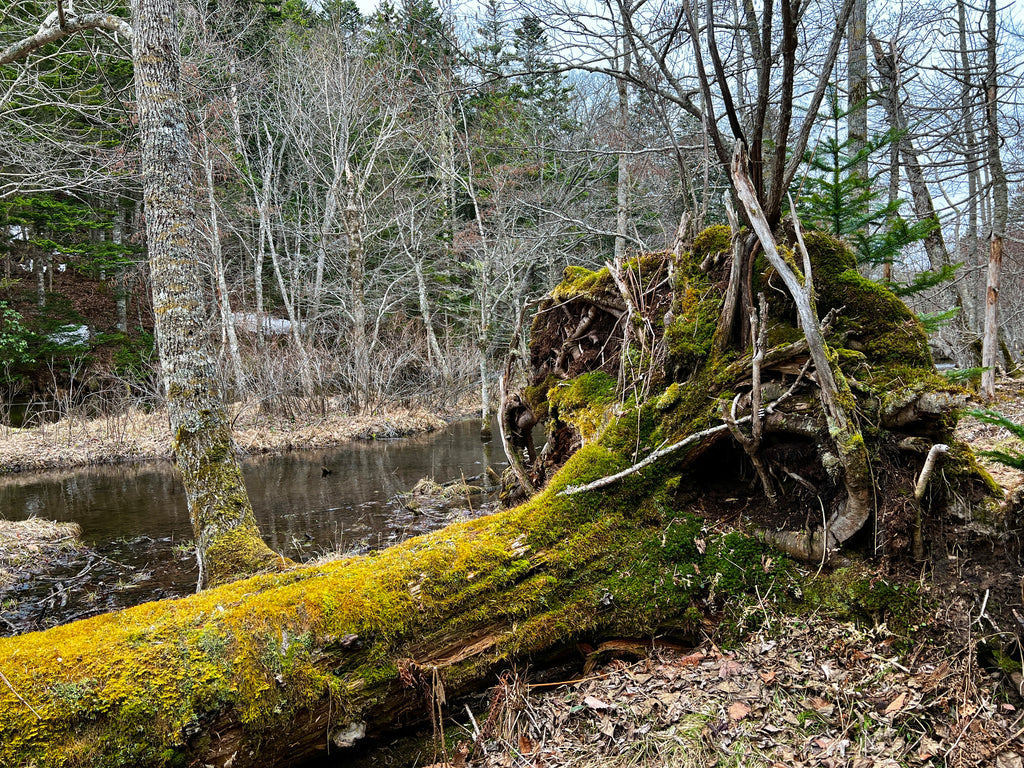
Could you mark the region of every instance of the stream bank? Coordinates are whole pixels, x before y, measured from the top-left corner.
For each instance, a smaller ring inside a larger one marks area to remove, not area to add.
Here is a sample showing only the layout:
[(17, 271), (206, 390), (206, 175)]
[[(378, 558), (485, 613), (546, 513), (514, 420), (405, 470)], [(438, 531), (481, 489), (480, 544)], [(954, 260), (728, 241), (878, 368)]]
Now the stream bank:
[[(35, 538), (32, 553), (11, 563), (5, 583), (0, 583), (0, 635), (19, 634), (157, 599), (185, 596), (195, 591), (197, 573), (185, 497), (175, 469), (169, 461), (152, 461), (0, 475), (0, 525), (21, 532), (21, 539)], [(470, 420), (400, 439), (353, 440), (336, 447), (251, 455), (242, 460), (242, 470), (264, 540), (275, 550), (300, 563), (383, 548), (452, 523), (490, 512), (495, 504), (495, 478), (504, 468), (504, 456), (496, 442), (481, 442), (478, 421)], [(46, 547), (50, 530), (67, 532), (69, 525), (81, 534), (73, 546)]]
[[(134, 409), (95, 418), (71, 416), (52, 423), (43, 422), (23, 429), (0, 425), (0, 475), (32, 471), (169, 459), (172, 454), (170, 433), (165, 409), (148, 410)], [(440, 413), (417, 407), (392, 407), (366, 415), (354, 415), (343, 412), (332, 399), (323, 413), (312, 413), (296, 408), (292, 416), (262, 410), (256, 403), (236, 403), (229, 406), (237, 449), (242, 456), (332, 447), (357, 439), (389, 439), (438, 430), (473, 410), (470, 403), (450, 413)]]

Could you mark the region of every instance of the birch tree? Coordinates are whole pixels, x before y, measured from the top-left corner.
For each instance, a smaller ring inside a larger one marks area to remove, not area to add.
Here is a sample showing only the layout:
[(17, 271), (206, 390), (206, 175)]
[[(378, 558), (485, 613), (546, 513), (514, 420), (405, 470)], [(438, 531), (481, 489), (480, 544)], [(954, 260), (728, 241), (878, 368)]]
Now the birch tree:
[(181, 95), (178, 14), (176, 0), (134, 0), (132, 25), (112, 13), (81, 13), (69, 15), (59, 0), (56, 11), (44, 21), (36, 33), (0, 51), (0, 65), (24, 59), (77, 32), (107, 30), (131, 41), (140, 134), (147, 237), (157, 335), (175, 457), (186, 491), (200, 570), (199, 587), (214, 585), (245, 575), (285, 564), (261, 539), (233, 447), (230, 429), (204, 324), (206, 299), (196, 257), (205, 256), (195, 204), (199, 194), (193, 175), (194, 153), (189, 141), (186, 113)]

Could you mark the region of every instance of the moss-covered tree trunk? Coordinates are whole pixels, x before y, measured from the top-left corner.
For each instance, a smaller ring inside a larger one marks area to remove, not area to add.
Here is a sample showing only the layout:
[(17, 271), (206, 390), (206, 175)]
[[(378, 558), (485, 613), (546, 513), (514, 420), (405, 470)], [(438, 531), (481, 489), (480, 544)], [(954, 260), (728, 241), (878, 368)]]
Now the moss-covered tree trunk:
[(199, 269), (209, 250), (204, 246), (196, 210), (197, 188), (194, 179), (193, 156), (179, 84), (181, 74), (176, 0), (136, 0), (133, 4), (133, 56), (139, 120), (147, 239), (157, 337), (175, 455), (182, 476), (197, 546), (201, 586), (222, 583), (237, 576), (255, 573), (282, 561), (261, 539), (232, 446), (230, 429), (209, 344), (203, 281)]
[(74, 34), (101, 29), (121, 33), (131, 40), (139, 124), (147, 239), (157, 338), (176, 462), (181, 471), (197, 546), (201, 587), (276, 567), (286, 562), (267, 547), (260, 536), (235, 455), (205, 323), (207, 313), (200, 264), (212, 262), (202, 237), (196, 210), (198, 191), (193, 175), (193, 155), (180, 88), (180, 61), (177, 0), (132, 0), (133, 25), (110, 13), (74, 13), (69, 2), (66, 15), (51, 14), (36, 33), (0, 50), (0, 64), (6, 65), (31, 56), (43, 47)]
[[(526, 506), (485, 518), (463, 523), (370, 556), (258, 577), (205, 591), (186, 599), (155, 603), (34, 634), (0, 640), (0, 667), (7, 684), (0, 684), (0, 765), (8, 766), (289, 765), (428, 717), (431, 696), (443, 689), (448, 697), (486, 685), (515, 660), (543, 659), (579, 639), (697, 632), (702, 611), (698, 606), (701, 579), (729, 559), (741, 565), (729, 578), (766, 588), (759, 554), (731, 552), (736, 544), (709, 536), (705, 556), (694, 546), (701, 522), (680, 518), (645, 493), (650, 477), (625, 483), (607, 492), (559, 497), (560, 480)], [(609, 449), (594, 445), (580, 451), (562, 471), (566, 482), (591, 480), (621, 468), (625, 463)]]
[[(0, 642), (0, 766), (290, 765), (431, 716), (440, 699), (489, 685), (507, 665), (544, 661), (582, 641), (596, 643), (609, 637), (696, 636), (706, 619), (745, 599), (756, 605), (768, 595), (795, 595), (793, 567), (765, 543), (764, 530), (808, 528), (848, 503), (842, 469), (792, 305), (780, 300), (761, 314), (767, 347), (759, 357), (765, 419), (756, 451), (777, 486), (769, 501), (750, 470), (751, 458), (733, 436), (751, 420), (751, 350), (714, 350), (714, 332), (730, 268), (715, 257), (730, 250), (729, 230), (719, 227), (697, 237), (692, 255), (646, 255), (616, 266), (624, 275), (573, 269), (542, 306), (533, 327), (531, 385), (515, 395), (545, 427), (548, 443), (530, 468), (541, 491), (521, 507), (451, 527), (369, 556), (254, 577), (179, 600), (152, 604)], [(925, 536), (946, 506), (982, 496), (969, 454), (955, 444), (943, 464), (943, 484), (915, 495), (916, 476), (932, 443), (951, 442), (957, 392), (933, 373), (920, 324), (890, 292), (859, 277), (850, 251), (829, 237), (807, 235), (822, 311), (844, 307), (830, 332), (829, 352), (850, 384), (851, 412), (873, 426), (863, 434), (876, 477), (879, 540), (863, 547), (869, 556), (910, 557), (912, 528), (919, 519)], [(648, 335), (642, 345), (623, 345), (627, 302)], [(630, 372), (647, 371), (645, 387), (617, 388), (623, 357)], [(761, 281), (778, 280), (769, 265), (756, 276)], [(669, 279), (666, 259), (677, 259)]]

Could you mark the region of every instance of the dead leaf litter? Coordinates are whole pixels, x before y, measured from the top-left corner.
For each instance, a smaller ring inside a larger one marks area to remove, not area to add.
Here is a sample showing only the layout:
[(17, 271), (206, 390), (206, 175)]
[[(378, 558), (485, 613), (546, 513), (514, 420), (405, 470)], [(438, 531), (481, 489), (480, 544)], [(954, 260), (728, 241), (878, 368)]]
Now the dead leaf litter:
[(530, 691), (522, 680), (507, 678), (502, 686), (522, 688), (518, 695), (505, 691), (492, 697), (502, 714), (490, 713), (468, 765), (484, 768), (551, 768), (558, 766), (668, 766), (687, 768), (719, 765), (776, 768), (884, 768), (899, 766), (1018, 766), (1024, 750), (1021, 701), (1001, 686), (1001, 676), (980, 671), (969, 648), (951, 654), (946, 647), (922, 643), (901, 653), (894, 649), (896, 639), (882, 627), (869, 629), (818, 618), (805, 620), (779, 616), (771, 630), (755, 634), (728, 652), (709, 642), (691, 655), (654, 649), (649, 657), (633, 664), (615, 660), (594, 677), (564, 685), (553, 692)]

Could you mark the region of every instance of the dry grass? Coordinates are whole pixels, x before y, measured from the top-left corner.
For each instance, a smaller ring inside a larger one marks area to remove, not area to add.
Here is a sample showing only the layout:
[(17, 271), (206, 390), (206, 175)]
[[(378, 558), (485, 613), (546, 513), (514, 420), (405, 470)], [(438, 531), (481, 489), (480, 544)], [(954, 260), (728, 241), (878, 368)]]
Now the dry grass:
[[(75, 417), (26, 429), (9, 429), (0, 439), (0, 475), (12, 472), (169, 458), (171, 454), (170, 432), (165, 410), (146, 412), (134, 409), (123, 414), (89, 420)], [(257, 404), (235, 404), (232, 408), (235, 441), (241, 453), (252, 454), (331, 446), (356, 438), (388, 438), (443, 428), (447, 422), (442, 416), (415, 408), (394, 408), (368, 415), (351, 415), (329, 407), (326, 415), (302, 413), (292, 418), (262, 412)]]
[(30, 560), (60, 551), (73, 550), (83, 546), (79, 538), (81, 530), (78, 524), (70, 522), (58, 522), (48, 521), (37, 518), (32, 518), (21, 521), (12, 521), (0, 519), (0, 588), (13, 581), (16, 570)]

